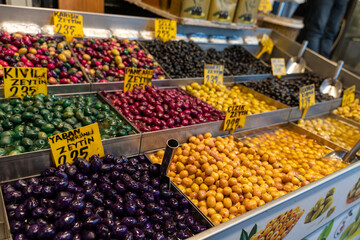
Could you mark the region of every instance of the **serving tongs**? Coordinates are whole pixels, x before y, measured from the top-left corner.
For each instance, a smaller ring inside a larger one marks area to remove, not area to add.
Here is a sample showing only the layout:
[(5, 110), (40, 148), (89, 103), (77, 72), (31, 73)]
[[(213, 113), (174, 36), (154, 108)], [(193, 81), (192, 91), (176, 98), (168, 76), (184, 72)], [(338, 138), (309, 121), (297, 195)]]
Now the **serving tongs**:
[(349, 163), (356, 158), (354, 158), (360, 147), (360, 140), (358, 140), (358, 141), (349, 151), (341, 150), (336, 150), (330, 153), (326, 154), (323, 158), (323, 159), (328, 160), (340, 160), (346, 163)]

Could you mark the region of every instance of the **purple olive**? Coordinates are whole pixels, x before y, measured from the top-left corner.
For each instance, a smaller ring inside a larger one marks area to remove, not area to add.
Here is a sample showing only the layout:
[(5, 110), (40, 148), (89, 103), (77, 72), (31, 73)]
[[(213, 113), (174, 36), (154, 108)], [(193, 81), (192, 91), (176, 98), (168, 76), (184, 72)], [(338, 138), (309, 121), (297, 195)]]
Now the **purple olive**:
[(101, 216), (103, 216), (103, 214), (105, 210), (105, 208), (101, 206), (98, 207), (94, 209), (94, 214)]
[(155, 231), (151, 228), (145, 228), (143, 229), (142, 229), (144, 233), (147, 238), (152, 239), (152, 238), (155, 233)]
[(90, 163), (85, 159), (81, 158), (77, 158), (74, 163), (82, 173), (86, 173), (85, 174), (90, 172)]
[(15, 218), (18, 220), (23, 220), (26, 216), (26, 211), (24, 207), (20, 206), (15, 210)]
[(113, 163), (115, 160), (116, 159), (114, 155), (112, 154), (106, 154), (103, 159), (104, 162), (107, 163)]
[(55, 187), (53, 186), (44, 186), (42, 189), (42, 194), (46, 197), (53, 197), (55, 194)]
[(171, 214), (170, 211), (166, 210), (163, 210), (161, 213), (165, 220), (166, 219), (170, 219), (171, 218)]
[(142, 228), (148, 220), (148, 217), (145, 215), (141, 215), (137, 217), (137, 226), (140, 228)]
[(146, 213), (144, 209), (142, 209), (138, 208), (135, 213), (135, 217), (136, 215), (137, 217), (143, 215), (147, 214)]
[(39, 201), (35, 198), (33, 197), (31, 197), (27, 199), (27, 201), (26, 206), (27, 210), (31, 210), (35, 208), (39, 205)]
[(76, 221), (75, 221), (71, 229), (72, 231), (72, 232), (76, 233), (81, 231), (82, 227), (82, 221), (80, 220)]
[(93, 215), (93, 213), (91, 209), (90, 208), (86, 208), (82, 211), (81, 216), (85, 219), (86, 219), (91, 216)]
[(74, 200), (84, 200), (85, 196), (85, 194), (83, 193), (76, 193), (74, 197)]
[(36, 239), (39, 233), (40, 227), (38, 224), (31, 224), (29, 228), (26, 232), (26, 235), (30, 238)]
[(23, 226), (22, 222), (21, 221), (13, 220), (10, 223), (10, 225), (11, 233), (16, 234), (14, 233), (18, 233), (22, 230)]
[(170, 207), (174, 209), (177, 209), (179, 207), (179, 203), (177, 199), (173, 198), (170, 198), (169, 203)]
[(114, 236), (115, 237), (124, 237), (127, 232), (128, 232), (128, 228), (124, 225), (117, 225), (119, 226), (114, 226), (112, 229), (112, 233)]
[(66, 179), (67, 180), (68, 179), (68, 175), (63, 171), (56, 171), (55, 174), (55, 176), (59, 178), (60, 179)]
[(32, 210), (32, 217), (36, 219), (37, 218), (39, 218), (43, 216), (45, 217), (46, 209), (46, 208), (39, 206), (41, 207), (37, 207)]
[(51, 239), (55, 236), (56, 232), (56, 228), (52, 225), (45, 225), (44, 227), (43, 225), (39, 231), (39, 234), (38, 235), (39, 239)]
[(131, 217), (123, 217), (121, 221), (123, 225), (124, 225), (128, 227), (133, 227), (135, 226), (137, 222), (135, 218)]
[(49, 219), (48, 220), (53, 218), (55, 213), (55, 209), (53, 208), (47, 208), (44, 213), (44, 215), (43, 215), (45, 219)]
[(67, 230), (66, 231), (60, 232), (56, 234), (53, 240), (70, 240), (72, 239), (72, 235), (71, 231)]
[(146, 210), (147, 208), (148, 212), (152, 213), (156, 213), (160, 211), (160, 209), (159, 205), (155, 204), (157, 203), (152, 202), (150, 204), (149, 202), (146, 206)]
[(73, 199), (70, 195), (70, 197), (68, 196), (61, 196), (57, 198), (56, 206), (57, 208), (63, 210), (67, 208), (69, 206)]
[(78, 212), (82, 211), (85, 207), (85, 205), (84, 201), (80, 200), (74, 200), (70, 202), (68, 209), (71, 211)]
[(199, 233), (206, 230), (206, 227), (203, 225), (193, 225), (191, 228), (194, 233)]
[(101, 219), (98, 215), (93, 215), (89, 217), (85, 219), (85, 220), (83, 224), (86, 228), (91, 229), (92, 229), (98, 225), (100, 223)]
[(29, 185), (25, 187), (22, 192), (24, 197), (28, 197), (33, 195), (33, 191), (34, 187), (33, 185)]
[(73, 235), (72, 240), (82, 240), (81, 236), (78, 232), (77, 234)]
[(161, 232), (156, 232), (153, 236), (153, 240), (165, 240), (165, 235)]
[(169, 234), (173, 234), (175, 232), (176, 228), (176, 223), (172, 221), (166, 220), (163, 225), (164, 230)]
[(114, 225), (114, 220), (110, 218), (103, 218), (101, 222), (107, 226), (109, 227), (113, 227)]
[(55, 224), (57, 228), (64, 229), (68, 229), (70, 228), (72, 224), (75, 220), (76, 215), (73, 213), (70, 212), (63, 214), (56, 222)]
[(155, 201), (154, 195), (148, 192), (144, 193), (142, 196), (142, 200), (143, 198), (145, 202), (150, 203)]
[(22, 193), (19, 191), (13, 191), (11, 192), (7, 192), (4, 197), (6, 202), (8, 203), (11, 202), (13, 203), (21, 200), (22, 198)]
[(154, 222), (162, 222), (164, 219), (162, 215), (157, 213), (152, 215), (151, 216), (151, 220)]
[(134, 239), (137, 240), (141, 239), (145, 239), (145, 235), (143, 231), (140, 229), (135, 227), (132, 231)]
[(160, 223), (156, 223), (153, 225), (153, 229), (158, 232), (158, 231), (162, 231), (163, 229), (162, 230), (162, 225)]
[(177, 227), (182, 230), (186, 229), (187, 227), (186, 223), (183, 221), (178, 221), (177, 223)]
[(100, 172), (105, 173), (110, 172), (112, 168), (113, 165), (111, 164), (102, 164), (99, 170)]
[(7, 212), (16, 210), (16, 209), (18, 206), (18, 204), (7, 204), (6, 207)]
[(91, 166), (91, 170), (94, 172), (98, 171), (103, 163), (102, 162), (102, 161), (98, 155), (92, 155), (94, 156), (90, 157)]
[(96, 192), (92, 194), (92, 202), (96, 205), (102, 205), (103, 203), (104, 195), (100, 192)]
[(180, 239), (186, 239), (190, 237), (190, 234), (187, 232), (182, 230), (177, 232), (176, 233), (176, 237)]
[(126, 192), (126, 188), (124, 184), (123, 184), (118, 181), (117, 181), (115, 185), (115, 189), (116, 189), (118, 193), (122, 194)]
[(69, 178), (73, 178), (77, 173), (77, 167), (75, 165), (71, 165), (67, 170), (66, 168), (66, 174), (67, 174)]
[(194, 225), (195, 223), (195, 219), (191, 216), (190, 215), (185, 217), (185, 223), (188, 224), (186, 225), (190, 227)]
[(96, 232), (97, 236), (104, 238), (107, 238), (109, 236), (110, 232), (109, 228), (107, 228), (109, 227), (103, 224), (99, 224), (96, 229)]
[(134, 201), (136, 203), (136, 207), (139, 208), (143, 209), (144, 207), (145, 209), (145, 205), (143, 201), (138, 198), (135, 198)]
[(53, 176), (56, 170), (56, 168), (51, 167), (49, 168), (48, 168), (44, 170), (41, 172), (41, 176)]
[(13, 239), (16, 240), (27, 240), (26, 236), (25, 235), (20, 233), (21, 234), (16, 234)]

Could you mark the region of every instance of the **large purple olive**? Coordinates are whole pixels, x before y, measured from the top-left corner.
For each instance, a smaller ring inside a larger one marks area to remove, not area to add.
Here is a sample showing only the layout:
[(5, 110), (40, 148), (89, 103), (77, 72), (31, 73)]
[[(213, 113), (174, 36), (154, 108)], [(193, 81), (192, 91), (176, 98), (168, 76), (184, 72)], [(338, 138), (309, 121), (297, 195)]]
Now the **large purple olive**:
[(126, 192), (126, 188), (124, 184), (123, 184), (118, 181), (117, 181), (114, 187), (115, 187), (115, 188), (119, 194), (122, 194)]
[[(65, 164), (61, 164), (55, 169), (58, 171), (65, 171), (66, 169), (66, 165)], [(54, 174), (55, 176), (55, 171)]]
[(194, 217), (193, 217), (189, 215), (185, 217), (185, 223), (188, 224), (186, 225), (190, 227), (194, 225), (195, 224), (195, 220)]
[(42, 194), (42, 190), (43, 186), (41, 185), (35, 185), (33, 189), (33, 195), (36, 196), (41, 196)]
[(90, 172), (90, 163), (85, 159), (81, 158), (77, 158), (74, 163), (81, 172), (85, 174)]
[(165, 235), (161, 232), (156, 232), (153, 236), (153, 240), (165, 240)]
[(31, 197), (27, 199), (27, 201), (26, 206), (27, 210), (31, 210), (35, 208), (39, 205), (39, 201), (35, 198), (33, 197)]
[(107, 238), (109, 236), (110, 232), (109, 228), (107, 228), (109, 227), (103, 224), (99, 224), (96, 229), (96, 233), (98, 237)]
[(103, 163), (99, 156), (97, 155), (93, 155), (90, 159), (91, 165), (90, 163), (91, 167), (91, 170), (94, 172), (98, 171)]
[(82, 211), (85, 207), (85, 205), (84, 201), (80, 200), (74, 200), (72, 201), (71, 201), (68, 207), (69, 210), (74, 212), (78, 212)]
[(103, 159), (104, 162), (107, 163), (114, 163), (114, 162), (116, 158), (113, 154), (106, 154)]
[(45, 218), (46, 209), (47, 208), (43, 207), (39, 206), (41, 207), (37, 207), (32, 210), (32, 217), (36, 219), (37, 218), (43, 217), (44, 216)]
[(85, 194), (83, 193), (76, 193), (74, 197), (74, 200), (84, 200), (85, 196)]
[(137, 240), (141, 239), (145, 239), (145, 233), (140, 229), (135, 227), (132, 231), (134, 239)]
[(104, 196), (101, 192), (96, 192), (92, 194), (92, 202), (96, 205), (101, 205), (103, 204)]
[(26, 236), (32, 239), (37, 239), (37, 237), (39, 233), (40, 229), (40, 225), (36, 224), (31, 224), (29, 228), (26, 232)]
[(18, 208), (18, 204), (8, 204), (6, 205), (6, 209), (9, 213), (9, 211), (13, 211), (16, 210), (17, 206)]
[(181, 230), (181, 231), (176, 232), (176, 237), (180, 239), (186, 239), (190, 237), (190, 234), (186, 231)]
[(177, 227), (182, 230), (186, 229), (187, 227), (186, 223), (184, 222), (186, 221), (178, 221), (177, 223)]
[(55, 187), (53, 186), (45, 186), (42, 188), (42, 192), (43, 196), (48, 197), (52, 197), (56, 194), (55, 189)]
[(63, 214), (56, 222), (55, 224), (57, 228), (64, 229), (69, 229), (74, 221), (75, 221), (76, 215), (74, 213), (70, 212)]
[(66, 169), (66, 174), (67, 174), (69, 178), (73, 178), (77, 173), (77, 167), (75, 165), (71, 165), (70, 167)]
[(193, 225), (191, 228), (192, 231), (196, 234), (206, 230), (206, 227), (203, 225)]
[(86, 219), (91, 216), (93, 215), (93, 213), (91, 209), (90, 208), (86, 208), (82, 211), (81, 216), (85, 219)]
[(48, 224), (47, 221), (42, 218), (38, 218), (37, 220), (36, 218), (36, 223), (40, 225), (40, 226), (44, 226)]
[(24, 197), (28, 197), (33, 195), (33, 190), (34, 186), (33, 185), (29, 185), (25, 187), (22, 191)]
[(136, 205), (137, 208), (141, 208), (141, 209), (145, 208), (145, 205), (143, 201), (138, 198), (135, 198), (134, 201)]
[(105, 173), (110, 172), (113, 166), (112, 164), (102, 164), (99, 170), (100, 172)]
[(39, 234), (38, 235), (39, 239), (51, 239), (55, 236), (56, 232), (56, 228), (52, 225), (45, 225), (44, 227), (43, 225), (39, 231)]
[(53, 218), (55, 213), (55, 209), (53, 208), (47, 208), (44, 213), (44, 218), (48, 220), (49, 220)]
[(59, 179), (57, 176), (50, 176), (43, 178), (43, 184), (48, 185), (54, 186), (58, 183)]
[(138, 217), (139, 216), (147, 214), (146, 213), (144, 209), (140, 209), (140, 208), (136, 210), (135, 215), (136, 216)]
[(102, 223), (109, 227), (113, 227), (114, 225), (114, 220), (110, 218), (103, 218), (101, 221)]
[(152, 239), (152, 238), (155, 233), (155, 231), (151, 228), (144, 228), (142, 229), (145, 235), (148, 239)]
[(142, 228), (148, 220), (148, 217), (145, 215), (141, 215), (137, 217), (137, 223), (136, 225), (140, 228)]
[(73, 234), (72, 240), (82, 240), (82, 238), (80, 234), (78, 233), (74, 235)]
[(133, 227), (137, 224), (137, 220), (135, 218), (131, 217), (123, 217), (121, 220), (122, 224), (127, 226), (128, 227)]
[(166, 220), (163, 225), (164, 231), (165, 231), (169, 234), (173, 234), (175, 232), (176, 228), (176, 223), (172, 221), (168, 220)]
[(85, 219), (84, 224), (83, 222), (84, 227), (89, 228), (87, 229), (92, 229), (94, 228), (100, 223), (101, 219), (98, 215), (93, 215)]
[(7, 183), (3, 185), (2, 188), (4, 193), (7, 194), (5, 193), (16, 191), (16, 189), (11, 184)]
[(159, 231), (163, 231), (161, 223), (156, 223), (153, 225), (153, 229), (158, 232)]
[(112, 229), (112, 235), (115, 237), (121, 237), (119, 238), (126, 236), (124, 235), (128, 232), (128, 228), (124, 225), (117, 225), (119, 226), (114, 226)]
[(57, 198), (56, 207), (59, 209), (64, 210), (69, 206), (73, 199), (72, 197), (66, 196), (61, 196)]
[(126, 240), (133, 240), (134, 238), (133, 233), (131, 232), (127, 232), (124, 237), (123, 239)]
[(22, 222), (21, 221), (13, 220), (10, 223), (10, 225), (11, 233), (16, 234), (14, 233), (18, 233), (22, 230), (23, 226)]
[(68, 186), (69, 183), (67, 179), (62, 178), (61, 180), (60, 178), (56, 186), (54, 187), (58, 190), (66, 190)]
[(19, 205), (17, 209), (15, 211), (15, 218), (18, 220), (23, 220), (26, 216), (26, 211), (23, 205)]
[(156, 213), (160, 211), (160, 209), (159, 205), (155, 204), (157, 203), (152, 202), (150, 204), (149, 202), (146, 206), (146, 209), (151, 213)]
[(110, 175), (110, 180), (111, 178), (114, 182), (115, 181), (120, 177), (120, 173), (118, 171), (114, 170), (115, 171), (112, 171)]
[(170, 211), (166, 210), (163, 210), (161, 213), (165, 220), (166, 219), (170, 219), (171, 218), (171, 214)]
[(177, 199), (175, 198), (170, 198), (169, 203), (170, 207), (174, 209), (177, 209), (179, 207), (179, 203)]
[(101, 206), (98, 207), (94, 209), (94, 214), (101, 216), (103, 216), (103, 214), (105, 210), (105, 208)]
[(161, 222), (165, 219), (163, 217), (160, 213), (156, 213), (156, 214), (151, 215), (151, 220), (154, 222)]
[(4, 197), (6, 202), (9, 203), (14, 203), (20, 201), (22, 198), (22, 193), (19, 191), (10, 191), (12, 192), (7, 192)]
[(60, 232), (56, 234), (53, 240), (71, 240), (72, 238), (72, 234), (70, 230), (65, 230), (67, 231)]
[(41, 172), (41, 176), (53, 176), (56, 170), (57, 169), (53, 167), (49, 167), (51, 168), (48, 168), (44, 170)]
[(21, 234), (16, 234), (13, 239), (16, 240), (27, 240), (26, 236), (24, 234), (20, 233)]
[(142, 198), (145, 202), (150, 203), (155, 201), (154, 195), (151, 193), (147, 192), (143, 194), (142, 197)]

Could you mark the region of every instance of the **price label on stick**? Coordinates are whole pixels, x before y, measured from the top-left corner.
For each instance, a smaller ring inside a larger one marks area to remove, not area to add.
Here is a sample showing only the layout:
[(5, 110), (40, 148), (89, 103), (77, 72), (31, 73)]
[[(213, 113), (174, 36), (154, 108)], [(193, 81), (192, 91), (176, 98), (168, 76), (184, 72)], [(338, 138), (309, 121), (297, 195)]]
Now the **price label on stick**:
[(355, 101), (355, 94), (356, 86), (354, 85), (350, 87), (345, 90), (344, 89), (342, 103), (342, 107), (348, 106), (349, 105)]
[(175, 20), (161, 19), (157, 19), (159, 18), (155, 19), (155, 38), (160, 39), (161, 39), (165, 42), (170, 40), (171, 39), (176, 39), (177, 29), (177, 23)]
[(204, 84), (208, 83), (215, 84), (223, 84), (224, 67), (225, 66), (221, 65), (205, 64), (204, 69)]
[(54, 30), (55, 34), (62, 35), (66, 36), (65, 37), (67, 42), (71, 41), (73, 37), (82, 37), (84, 36), (83, 31), (83, 16), (79, 14), (69, 13), (64, 12), (54, 11)]
[(282, 76), (286, 75), (285, 59), (283, 58), (271, 58), (271, 63), (273, 76), (275, 76), (279, 78)]
[(89, 125), (79, 128), (48, 137), (48, 139), (51, 149), (54, 164), (57, 166), (61, 164), (68, 163), (72, 164), (75, 159), (79, 157), (89, 160), (89, 158), (95, 154), (100, 156), (100, 157), (104, 156), (104, 152), (99, 129), (97, 122), (93, 124)]
[(147, 85), (151, 86), (151, 81), (153, 77), (153, 70), (145, 69), (130, 68), (126, 68), (125, 71), (124, 85), (123, 88), (124, 92), (131, 91), (136, 87), (141, 87), (139, 88), (145, 89), (146, 84)]
[(315, 86), (316, 85), (312, 84), (300, 88), (299, 97), (299, 109), (302, 109), (303, 111), (301, 118), (304, 118), (309, 107), (315, 104)]
[(42, 93), (47, 95), (47, 68), (26, 68), (20, 67), (22, 68), (12, 67), (4, 67), (4, 72), (3, 76), (4, 80), (4, 94), (5, 98), (22, 98), (26, 95), (33, 95)]
[(228, 107), (228, 108), (225, 119), (223, 123), (223, 131), (230, 131), (230, 133), (233, 133), (237, 128), (241, 128), (245, 126), (246, 116), (247, 118), (248, 113), (248, 109), (246, 105), (232, 105)]
[(263, 34), (263, 36), (261, 40), (262, 49), (261, 50), (257, 55), (256, 57), (259, 58), (266, 52), (269, 54), (271, 54), (274, 46), (274, 44), (270, 37), (266, 34)]
[(260, 1), (259, 5), (258, 10), (261, 11), (265, 13), (272, 11), (272, 6), (270, 0), (260, 0)]

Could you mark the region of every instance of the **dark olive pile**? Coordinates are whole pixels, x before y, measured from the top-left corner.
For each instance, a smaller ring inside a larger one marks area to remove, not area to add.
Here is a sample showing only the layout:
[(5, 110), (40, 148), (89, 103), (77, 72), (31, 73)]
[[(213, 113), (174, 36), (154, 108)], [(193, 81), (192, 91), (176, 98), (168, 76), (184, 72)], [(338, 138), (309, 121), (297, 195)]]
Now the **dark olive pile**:
[(169, 184), (161, 181), (159, 177), (161, 171), (157, 165), (151, 165), (143, 154), (137, 157), (127, 158), (123, 156), (118, 158), (110, 153), (100, 159), (96, 154), (90, 158), (91, 163), (84, 159), (77, 158), (72, 166), (67, 163), (56, 168), (51, 167), (42, 171), (41, 176), (25, 179), (21, 179), (11, 183), (7, 183), (2, 186), (10, 228), (14, 240), (34, 239), (73, 240), (104, 240), (127, 239), (141, 240), (145, 239), (164, 240), (186, 239), (197, 233), (204, 231), (207, 227), (192, 216), (192, 207), (186, 198), (180, 193), (169, 189)]
[(32, 97), (29, 95), (25, 96), (23, 100), (18, 99), (6, 100), (0, 103), (0, 156), (5, 155), (10, 155), (49, 148), (48, 137), (57, 134), (94, 123), (98, 121), (102, 139), (106, 139), (111, 137), (128, 135), (134, 132), (131, 126), (127, 123), (121, 120), (119, 116), (113, 111), (111, 111), (110, 106), (101, 102), (96, 96), (76, 96), (69, 98), (62, 98), (52, 95), (39, 94)]
[(243, 85), (281, 102), (289, 106), (294, 107), (299, 105), (299, 89), (304, 86), (312, 84), (315, 84), (315, 96), (317, 102), (326, 101), (333, 99), (333, 97), (325, 94), (320, 94), (319, 89), (321, 84), (324, 79), (309, 73), (301, 77), (293, 79), (287, 79), (269, 78), (265, 80), (261, 81), (254, 81), (243, 83)]
[(257, 59), (250, 53), (245, 49), (243, 47), (234, 45), (226, 48), (223, 51), (219, 52), (214, 49), (209, 49), (206, 56), (205, 61), (207, 63), (219, 64), (223, 64), (228, 71), (233, 75), (238, 75), (261, 74), (267, 74), (271, 73), (271, 68), (265, 65)]
[(197, 44), (193, 42), (177, 41), (169, 41), (165, 43), (161, 41), (157, 40), (147, 41), (141, 42), (155, 58), (167, 73), (173, 78), (180, 78), (201, 77), (203, 76), (204, 68), (205, 60), (204, 62), (205, 55), (205, 51), (200, 48)]
[(271, 73), (271, 68), (266, 66), (248, 52), (242, 46), (233, 46), (226, 48), (222, 51), (217, 51), (214, 49), (204, 50), (194, 42), (176, 41), (169, 41), (165, 43), (158, 40), (152, 41), (144, 41), (142, 43), (156, 59), (163, 68), (169, 73), (172, 78), (180, 78), (203, 77), (204, 68), (204, 64), (220, 64), (225, 66), (225, 75), (263, 74), (266, 73)]

